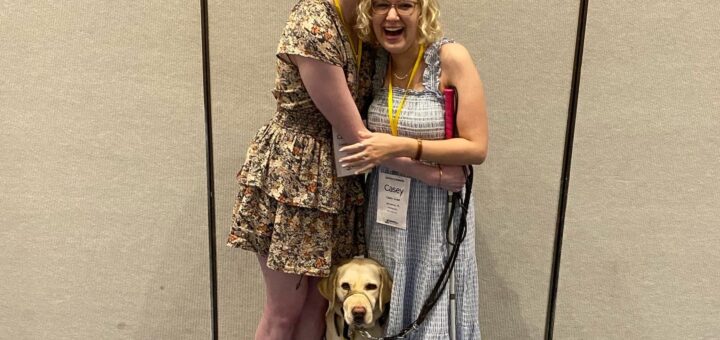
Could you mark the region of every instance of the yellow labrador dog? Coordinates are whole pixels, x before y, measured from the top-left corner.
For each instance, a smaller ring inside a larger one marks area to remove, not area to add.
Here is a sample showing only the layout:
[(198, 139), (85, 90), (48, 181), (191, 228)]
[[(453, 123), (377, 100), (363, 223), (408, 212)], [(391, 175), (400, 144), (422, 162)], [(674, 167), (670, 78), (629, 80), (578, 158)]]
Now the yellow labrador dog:
[(331, 269), (330, 276), (322, 279), (319, 283), (319, 291), (329, 302), (326, 318), (326, 340), (352, 340), (367, 339), (357, 332), (361, 329), (365, 330), (374, 337), (378, 337), (384, 334), (383, 328), (378, 321), (385, 310), (385, 304), (389, 302), (392, 286), (392, 282), (386, 269), (376, 261), (368, 258), (355, 258), (343, 262)]

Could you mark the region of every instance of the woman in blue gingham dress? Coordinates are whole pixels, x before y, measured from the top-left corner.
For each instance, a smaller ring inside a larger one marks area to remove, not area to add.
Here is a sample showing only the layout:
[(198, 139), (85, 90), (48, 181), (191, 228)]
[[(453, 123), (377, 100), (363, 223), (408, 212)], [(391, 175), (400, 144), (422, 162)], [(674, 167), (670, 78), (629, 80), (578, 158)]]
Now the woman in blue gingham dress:
[[(464, 186), (464, 176), (460, 165), (483, 163), (487, 150), (487, 118), (481, 81), (467, 50), (462, 46), (440, 37), (437, 0), (398, 1), (360, 0), (358, 27), (362, 37), (383, 47), (376, 60), (376, 71), (373, 82), (374, 98), (368, 113), (368, 127), (373, 133), (361, 135), (363, 141), (341, 149), (353, 155), (342, 158), (340, 162), (361, 172), (374, 168), (368, 179), (366, 235), (368, 254), (386, 266), (393, 280), (386, 335), (394, 335), (416, 320), (422, 307), (440, 276), (448, 255), (445, 223), (448, 191), (460, 191)], [(478, 282), (475, 252), (475, 228), (472, 198), (467, 216), (467, 235), (460, 247), (453, 273), (456, 287), (455, 333), (458, 340), (480, 339), (478, 315)], [(384, 172), (402, 176), (410, 183), (405, 228), (387, 225), (388, 220), (377, 221), (378, 212), (383, 210), (378, 198), (379, 182)], [(449, 290), (445, 289), (440, 299), (419, 328), (408, 335), (407, 339), (426, 340), (447, 340), (451, 336)], [(441, 90), (450, 86), (458, 89), (457, 138), (445, 139), (444, 100)], [(460, 208), (454, 213), (456, 230), (459, 223)]]
[[(445, 212), (447, 208), (447, 191), (442, 188), (429, 185), (413, 179), (411, 183), (406, 230), (376, 223), (378, 171), (397, 173), (380, 166), (369, 177), (369, 201), (366, 234), (369, 256), (376, 259), (387, 267), (393, 279), (393, 288), (387, 334), (392, 335), (403, 329), (416, 319), (423, 304), (433, 288), (448, 257), (448, 246), (445, 235)], [(426, 140), (444, 139), (444, 101), (436, 86), (440, 69), (436, 62), (438, 49), (446, 40), (431, 45), (425, 54), (427, 67), (424, 76), (426, 89), (419, 91), (409, 90), (399, 124), (399, 135)], [(457, 297), (456, 328), (457, 339), (478, 339), (480, 332), (478, 322), (478, 284), (474, 238), (475, 233), (473, 205), (471, 199), (467, 222), (467, 236), (460, 249), (454, 270)], [(449, 339), (449, 310), (448, 289), (446, 289), (421, 328), (411, 335), (410, 339)], [(390, 133), (387, 111), (387, 90), (376, 83), (374, 100), (369, 110), (368, 123), (370, 131)], [(383, 79), (386, 63), (379, 61), (379, 79)], [(395, 87), (398, 97), (403, 94), (402, 89)]]

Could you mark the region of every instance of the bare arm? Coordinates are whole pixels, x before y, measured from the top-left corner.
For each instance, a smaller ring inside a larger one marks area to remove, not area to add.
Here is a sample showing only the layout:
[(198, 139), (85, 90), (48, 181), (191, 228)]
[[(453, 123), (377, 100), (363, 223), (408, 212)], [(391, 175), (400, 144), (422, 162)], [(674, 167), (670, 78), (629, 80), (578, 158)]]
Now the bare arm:
[(423, 159), (446, 164), (481, 164), (486, 159), (488, 144), (488, 137), (487, 114), (483, 86), (479, 75), (472, 59), (466, 48), (459, 44), (447, 44), (441, 50), (440, 57), (443, 68), (443, 72), (441, 76), (441, 87), (454, 86), (457, 90), (459, 100), (458, 105), (457, 123), (459, 137), (447, 140), (423, 142)]
[(296, 55), (290, 55), (291, 61), (298, 66), (299, 71), (302, 81), (314, 103), (323, 115), (343, 138), (351, 143), (355, 143), (361, 140), (359, 133), (368, 131), (363, 124), (357, 107), (348, 88), (344, 72), (341, 67), (329, 64), (313, 59)]

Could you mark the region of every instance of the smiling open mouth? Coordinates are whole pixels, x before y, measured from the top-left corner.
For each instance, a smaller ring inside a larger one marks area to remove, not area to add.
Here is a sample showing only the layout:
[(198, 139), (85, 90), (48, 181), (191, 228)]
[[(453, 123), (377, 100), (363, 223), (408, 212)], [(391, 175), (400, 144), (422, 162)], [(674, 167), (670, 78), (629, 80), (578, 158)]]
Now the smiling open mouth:
[(390, 37), (397, 37), (401, 35), (404, 31), (404, 28), (385, 28), (384, 31), (385, 36)]

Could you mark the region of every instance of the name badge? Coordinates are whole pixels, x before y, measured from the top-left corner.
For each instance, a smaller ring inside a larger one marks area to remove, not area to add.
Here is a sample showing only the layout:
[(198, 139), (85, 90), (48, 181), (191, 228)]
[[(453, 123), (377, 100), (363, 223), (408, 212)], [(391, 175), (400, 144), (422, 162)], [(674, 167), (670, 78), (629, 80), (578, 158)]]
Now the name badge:
[(346, 142), (339, 133), (338, 134), (334, 127), (332, 130), (333, 136), (333, 145), (335, 162), (335, 166), (337, 177), (343, 177), (353, 175), (355, 175), (354, 170), (350, 169), (343, 168), (339, 162), (339, 159), (350, 154), (346, 152), (340, 152), (339, 149), (350, 144)]
[(376, 222), (401, 229), (406, 229), (407, 214), (409, 199), (411, 179), (407, 177), (380, 172), (379, 177), (377, 204), (378, 209), (377, 213)]

